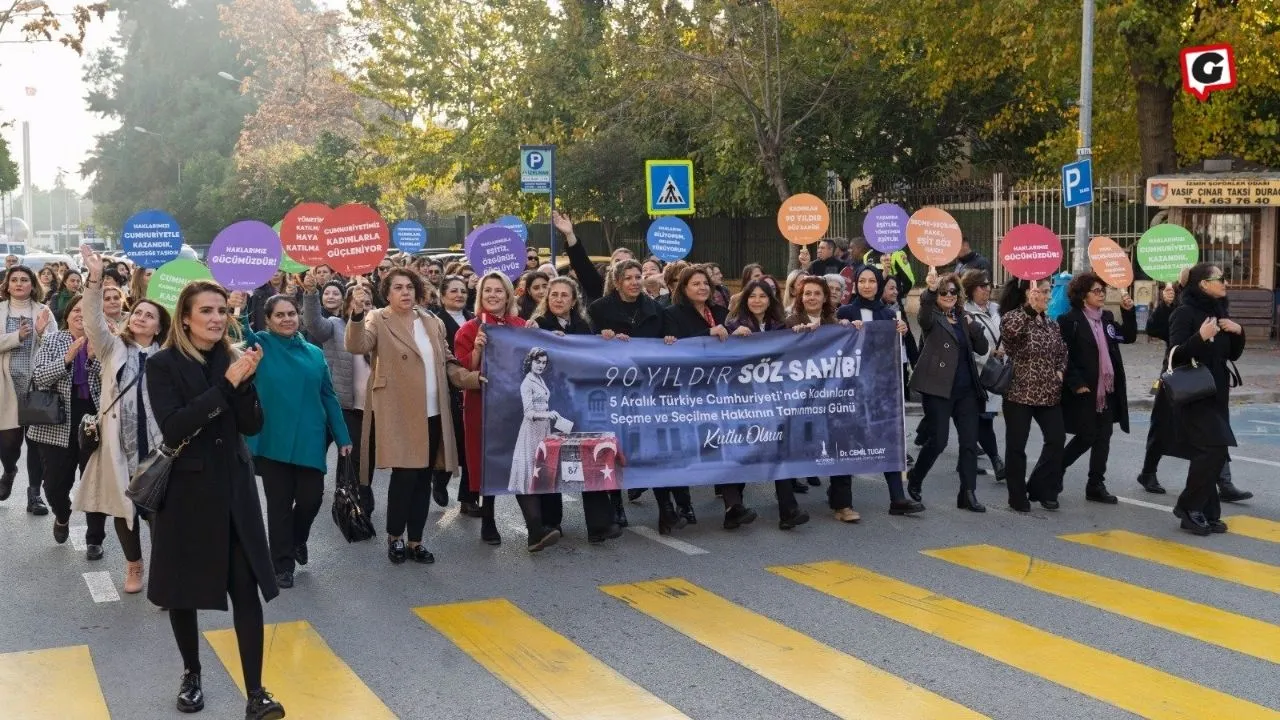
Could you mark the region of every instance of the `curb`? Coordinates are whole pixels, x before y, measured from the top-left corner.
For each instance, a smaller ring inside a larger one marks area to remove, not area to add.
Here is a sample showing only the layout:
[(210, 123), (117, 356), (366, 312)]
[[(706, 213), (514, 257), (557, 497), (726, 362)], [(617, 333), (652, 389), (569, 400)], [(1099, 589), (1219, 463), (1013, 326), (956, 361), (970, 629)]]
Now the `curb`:
[[(1233, 391), (1230, 398), (1232, 405), (1265, 404), (1280, 403), (1280, 390), (1245, 390), (1243, 391)], [(1150, 410), (1154, 403), (1154, 397), (1148, 394), (1138, 396), (1129, 396), (1128, 401), (1128, 409)], [(905, 407), (907, 416), (923, 416), (923, 409), (921, 403), (916, 401), (908, 401)]]

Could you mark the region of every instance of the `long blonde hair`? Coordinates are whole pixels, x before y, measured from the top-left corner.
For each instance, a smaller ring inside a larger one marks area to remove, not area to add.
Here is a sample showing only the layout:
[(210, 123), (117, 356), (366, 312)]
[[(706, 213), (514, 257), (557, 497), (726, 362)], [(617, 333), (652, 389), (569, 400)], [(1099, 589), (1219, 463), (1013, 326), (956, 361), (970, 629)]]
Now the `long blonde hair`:
[[(206, 363), (203, 354), (195, 345), (185, 324), (185, 318), (192, 312), (195, 298), (201, 293), (210, 292), (220, 295), (225, 301), (229, 300), (229, 295), (223, 287), (215, 282), (204, 280), (193, 280), (184, 287), (178, 298), (173, 320), (170, 325), (165, 348), (172, 348), (188, 358), (202, 364)], [(233, 340), (238, 342), (240, 334), (238, 318), (228, 313), (227, 318), (228, 324), (223, 336), (219, 342), (234, 359), (239, 353), (234, 349)]]
[(499, 271), (491, 271), (484, 274), (480, 279), (477, 285), (474, 313), (478, 318), (483, 312), (483, 290), (485, 283), (491, 279), (499, 280), (504, 287), (507, 297), (507, 306), (505, 310), (505, 316), (513, 316), (517, 314), (515, 291), (510, 279), (503, 273)]

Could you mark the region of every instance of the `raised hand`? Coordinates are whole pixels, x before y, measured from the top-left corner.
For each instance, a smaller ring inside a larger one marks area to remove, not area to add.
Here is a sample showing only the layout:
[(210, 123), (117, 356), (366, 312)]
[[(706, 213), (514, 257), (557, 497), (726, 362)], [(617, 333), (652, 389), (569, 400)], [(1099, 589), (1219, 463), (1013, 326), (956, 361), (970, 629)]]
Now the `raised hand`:
[(36, 333), (43, 335), (50, 322), (53, 322), (53, 316), (51, 311), (47, 307), (36, 317)]
[(89, 273), (89, 280), (96, 282), (102, 278), (103, 264), (101, 256), (97, 253), (87, 244), (81, 244), (80, 249), (82, 263)]
[(1200, 328), (1199, 333), (1202, 339), (1206, 341), (1211, 341), (1220, 332), (1219, 321), (1215, 318), (1211, 317), (1206, 319)]
[(929, 291), (936, 292), (938, 288), (939, 277), (935, 266), (929, 266), (927, 275), (926, 276), (926, 285)]

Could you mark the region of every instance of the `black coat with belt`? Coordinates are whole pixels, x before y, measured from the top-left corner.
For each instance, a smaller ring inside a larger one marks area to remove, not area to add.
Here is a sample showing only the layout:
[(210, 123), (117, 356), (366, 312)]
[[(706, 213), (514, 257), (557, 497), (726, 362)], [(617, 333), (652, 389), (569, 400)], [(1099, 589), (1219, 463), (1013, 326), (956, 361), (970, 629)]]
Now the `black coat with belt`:
[(989, 346), (982, 327), (964, 312), (959, 310), (959, 321), (965, 329), (970, 351), (961, 356), (959, 345), (947, 315), (937, 306), (935, 293), (926, 289), (920, 296), (920, 308), (918, 319), (923, 335), (923, 345), (910, 382), (910, 388), (920, 393), (945, 398), (951, 398), (958, 363), (964, 362), (968, 364), (973, 385), (980, 405), (986, 403), (986, 392), (979, 382), (979, 370), (974, 359), (974, 354), (983, 355), (987, 353)]
[[(1096, 339), (1082, 309), (1074, 308), (1057, 320), (1068, 352), (1063, 384), (1062, 405), (1065, 426), (1067, 434), (1077, 434), (1097, 421), (1096, 402), (1100, 371)], [(1127, 402), (1127, 389), (1120, 344), (1132, 344), (1138, 336), (1135, 310), (1122, 310), (1122, 323), (1116, 323), (1113, 313), (1103, 310), (1102, 324), (1115, 377), (1113, 392), (1107, 395), (1107, 406), (1112, 409), (1113, 420), (1125, 433), (1130, 432)], [(1078, 393), (1079, 388), (1088, 388), (1088, 393)]]
[(278, 593), (249, 452), (241, 435), (256, 435), (263, 427), (262, 411), (253, 382), (247, 381), (234, 389), (224, 376), (233, 358), (220, 343), (208, 354), (205, 366), (169, 347), (148, 360), (145, 376), (154, 414), (168, 447), (177, 448), (186, 438), (192, 438), (173, 463), (163, 507), (155, 515), (152, 527), (152, 550), (147, 599), (162, 608), (227, 610), (229, 561), (233, 526), (264, 598), (271, 601)]
[(1176, 457), (1189, 458), (1196, 447), (1236, 446), (1237, 442), (1230, 424), (1229, 411), (1229, 396), (1232, 383), (1232, 371), (1228, 363), (1239, 359), (1245, 347), (1245, 336), (1221, 331), (1211, 341), (1205, 341), (1199, 334), (1201, 325), (1210, 317), (1221, 319), (1229, 318), (1226, 301), (1209, 298), (1194, 287), (1183, 291), (1180, 304), (1170, 317), (1169, 341), (1175, 368), (1190, 365), (1193, 361), (1209, 369), (1215, 381), (1216, 392), (1213, 396), (1175, 408), (1169, 403), (1164, 393), (1159, 393), (1153, 409), (1152, 421), (1165, 453)]

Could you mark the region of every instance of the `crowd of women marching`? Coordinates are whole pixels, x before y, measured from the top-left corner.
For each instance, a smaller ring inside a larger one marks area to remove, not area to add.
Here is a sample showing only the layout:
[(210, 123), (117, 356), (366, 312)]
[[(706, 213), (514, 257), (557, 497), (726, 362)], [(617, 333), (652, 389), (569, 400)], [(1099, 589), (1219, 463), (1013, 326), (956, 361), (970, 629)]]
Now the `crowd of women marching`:
[[(52, 516), (53, 539), (66, 543), (73, 511), (86, 514), (86, 559), (102, 560), (109, 518), (125, 560), (125, 589), (167, 609), (184, 666), (176, 707), (187, 713), (204, 708), (196, 610), (233, 608), (250, 718), (283, 718), (284, 710), (261, 685), (264, 601), (293, 586), (296, 569), (308, 564), (311, 528), (322, 508), (330, 447), (336, 446), (338, 484), (354, 488), (363, 513), (375, 514), (374, 469), (389, 469), (381, 509), (390, 563), (434, 563), (424, 531), (430, 505), (448, 506), (452, 489), (460, 514), (478, 519), (481, 542), (500, 545), (494, 497), (481, 494), (482, 362), (489, 328), (498, 325), (559, 334), (596, 335), (615, 344), (646, 337), (671, 343), (704, 335), (727, 342), (759, 332), (809, 332), (820, 326), (892, 322), (900, 335), (904, 385), (924, 406), (907, 472), (885, 473), (891, 515), (923, 513), (927, 483), (954, 427), (958, 446), (957, 507), (984, 513), (976, 478), (988, 472), (1005, 484), (1012, 510), (1058, 509), (1067, 469), (1088, 454), (1084, 499), (1113, 505), (1106, 471), (1113, 427), (1129, 431), (1128, 386), (1120, 347), (1138, 336), (1133, 302), (1124, 295), (1118, 318), (1105, 307), (1106, 285), (1090, 272), (1071, 279), (1068, 312), (1049, 318), (1050, 282), (1011, 281), (994, 300), (991, 264), (966, 245), (954, 269), (928, 271), (919, 298), (918, 337), (905, 320), (904, 304), (916, 280), (901, 254), (860, 255), (825, 239), (800, 269), (777, 281), (756, 263), (743, 267), (739, 292), (727, 289), (718, 266), (640, 259), (619, 248), (606, 264), (592, 265), (568, 218), (555, 214), (571, 266), (560, 273), (530, 249), (526, 273), (514, 284), (504, 275), (424, 257), (387, 258), (370, 276), (344, 279), (324, 265), (295, 277), (281, 273), (253, 294), (229, 293), (215, 283), (195, 280), (182, 291), (174, 313), (145, 296), (150, 273), (82, 250), (82, 268), (31, 269), (7, 262), (0, 304), (0, 500), (8, 500), (25, 449), (28, 513)], [(1175, 509), (1182, 528), (1199, 535), (1225, 531), (1218, 502), (1248, 499), (1230, 480), (1227, 449), (1235, 444), (1226, 410), (1245, 336), (1230, 316), (1221, 268), (1203, 262), (1187, 270), (1183, 283), (1163, 288), (1146, 331), (1167, 343), (1169, 368), (1203, 365), (1213, 374), (1213, 393), (1175, 410), (1163, 393), (1156, 403), (1140, 484), (1150, 493), (1164, 493), (1155, 469), (1164, 453), (1192, 461)], [(628, 524), (627, 501), (640, 502), (645, 490), (585, 492), (581, 503), (590, 544), (616, 539)], [(563, 502), (559, 494), (516, 494), (531, 551), (540, 551), (562, 538)], [(131, 478), (159, 452), (175, 455), (163, 507), (142, 514), (126, 494)], [(652, 488), (658, 531), (666, 535), (698, 522), (689, 487)], [(821, 485), (819, 478), (775, 478), (777, 525), (788, 531), (811, 520), (798, 497)], [(743, 483), (716, 485), (728, 531), (757, 520)], [(827, 479), (826, 504), (834, 520), (856, 524), (851, 476)], [(526, 417), (554, 423), (544, 392), (520, 393)], [(1042, 435), (1042, 450), (1029, 468), (1026, 450), (1033, 421)], [(149, 527), (151, 560), (144, 564), (141, 529)], [(995, 434), (995, 415), (1004, 415), (1005, 437)], [(258, 476), (266, 502), (265, 525), (257, 488)]]

